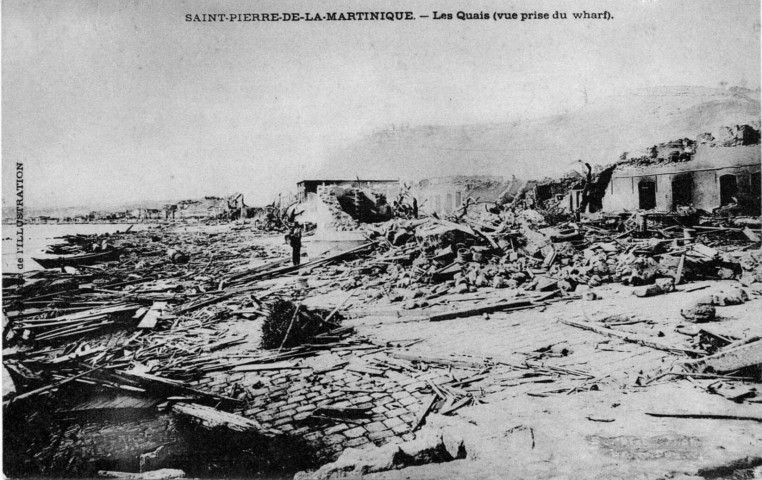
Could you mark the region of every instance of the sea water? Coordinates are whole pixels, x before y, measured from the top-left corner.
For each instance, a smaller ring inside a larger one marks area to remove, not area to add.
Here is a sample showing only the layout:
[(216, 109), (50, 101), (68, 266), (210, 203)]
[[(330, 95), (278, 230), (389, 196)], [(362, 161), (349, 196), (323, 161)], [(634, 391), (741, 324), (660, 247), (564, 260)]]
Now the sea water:
[[(23, 230), (24, 242), (21, 251), (17, 248), (17, 226), (2, 224), (2, 273), (22, 273), (26, 271), (43, 269), (42, 267), (32, 260), (32, 257), (41, 258), (54, 258), (59, 255), (51, 255), (44, 253), (50, 245), (66, 242), (59, 237), (79, 234), (86, 235), (124, 232), (131, 224), (40, 224), (24, 225)], [(144, 230), (154, 225), (148, 224), (135, 224), (130, 231)], [(19, 269), (18, 257), (23, 258), (23, 269)]]

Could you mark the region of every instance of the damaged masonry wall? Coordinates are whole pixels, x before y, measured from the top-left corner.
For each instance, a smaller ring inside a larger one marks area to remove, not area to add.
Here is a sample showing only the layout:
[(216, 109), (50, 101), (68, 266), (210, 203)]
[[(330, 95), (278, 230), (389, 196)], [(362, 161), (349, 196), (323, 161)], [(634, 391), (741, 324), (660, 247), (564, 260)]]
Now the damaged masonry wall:
[[(700, 133), (695, 141), (687, 138), (672, 141), (646, 148), (634, 154), (625, 152), (620, 161), (605, 168), (596, 167), (597, 172), (588, 192), (590, 212), (600, 211), (613, 212), (627, 210), (655, 210), (665, 212), (676, 211), (683, 206), (708, 211), (728, 205), (732, 205), (758, 211), (760, 204), (760, 131), (751, 125), (737, 125), (733, 127), (725, 127), (718, 132), (716, 137), (709, 133)], [(572, 187), (560, 204), (573, 211), (580, 205), (583, 183)], [(553, 181), (542, 185), (557, 186), (563, 182)]]
[(363, 182), (362, 187), (343, 185), (318, 185), (315, 192), (306, 193), (298, 208), (298, 217), (301, 222), (316, 224), (318, 232), (332, 232), (356, 230), (360, 222), (375, 222), (388, 220), (391, 216), (390, 209), (388, 202), (400, 191), (399, 182), (381, 181), (383, 182)]
[(692, 160), (644, 167), (618, 167), (609, 183), (603, 203), (604, 211), (613, 211), (639, 209), (649, 210), (672, 211), (679, 206), (688, 206), (709, 211), (717, 207), (732, 203), (759, 203), (760, 173), (760, 145), (725, 147), (711, 147), (701, 144), (693, 156)]
[(411, 189), (411, 193), (417, 198), (422, 211), (428, 213), (435, 213), (439, 215), (450, 215), (465, 204), (466, 200), (470, 197), (479, 202), (496, 202), (509, 195), (515, 195), (525, 183), (515, 178), (510, 179), (498, 176), (479, 175), (481, 176), (457, 176), (439, 177), (422, 180), (414, 184)]

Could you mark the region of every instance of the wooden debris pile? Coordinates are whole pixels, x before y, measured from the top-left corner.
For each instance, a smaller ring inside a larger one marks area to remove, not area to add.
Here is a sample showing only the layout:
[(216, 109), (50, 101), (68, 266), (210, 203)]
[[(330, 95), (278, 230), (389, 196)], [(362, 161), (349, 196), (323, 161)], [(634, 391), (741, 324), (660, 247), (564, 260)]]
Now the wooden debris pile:
[(317, 336), (338, 328), (341, 317), (326, 311), (312, 310), (304, 307), (300, 304), (296, 305), (292, 302), (286, 300), (278, 299), (270, 305), (270, 312), (263, 322), (261, 347), (268, 349), (279, 348), (290, 348), (300, 345), (314, 342)]

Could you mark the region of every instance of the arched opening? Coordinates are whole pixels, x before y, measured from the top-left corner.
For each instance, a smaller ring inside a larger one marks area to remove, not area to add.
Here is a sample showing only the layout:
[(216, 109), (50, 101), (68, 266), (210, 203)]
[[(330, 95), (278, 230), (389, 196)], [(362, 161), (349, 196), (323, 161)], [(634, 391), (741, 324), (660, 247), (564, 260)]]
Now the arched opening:
[(639, 209), (646, 210), (650, 210), (656, 208), (656, 186), (655, 182), (649, 179), (643, 179), (638, 183), (639, 205)]
[(722, 176), (719, 178), (720, 186), (720, 205), (722, 206), (737, 202), (736, 198), (737, 196), (737, 180), (735, 175), (728, 174)]
[(683, 206), (690, 206), (693, 202), (693, 180), (690, 174), (677, 175), (672, 180), (672, 210), (677, 210), (678, 207)]

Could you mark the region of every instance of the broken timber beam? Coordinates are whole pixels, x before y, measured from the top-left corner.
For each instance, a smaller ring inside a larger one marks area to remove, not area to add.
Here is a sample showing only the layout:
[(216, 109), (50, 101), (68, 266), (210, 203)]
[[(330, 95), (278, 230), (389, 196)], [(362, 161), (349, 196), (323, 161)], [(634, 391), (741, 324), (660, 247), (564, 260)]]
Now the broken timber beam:
[(657, 417), (683, 418), (690, 419), (709, 419), (732, 420), (745, 420), (758, 422), (762, 423), (762, 417), (756, 416), (743, 416), (719, 414), (691, 413), (684, 414), (676, 413), (668, 413), (646, 412), (646, 415)]
[(705, 352), (697, 350), (683, 348), (660, 343), (649, 339), (634, 335), (620, 332), (608, 328), (600, 327), (583, 322), (575, 322), (575, 321), (559, 319), (560, 323), (573, 327), (591, 331), (605, 336), (618, 338), (626, 342), (638, 344), (652, 348), (670, 352), (671, 353), (688, 353), (702, 356)]
[(369, 242), (355, 248), (348, 250), (326, 257), (321, 258), (305, 263), (299, 265), (282, 267), (257, 273), (250, 276), (246, 277), (246, 281), (260, 280), (266, 278), (288, 274), (302, 269), (329, 263), (333, 261), (362, 251), (367, 249), (373, 245), (373, 242)]
[(510, 302), (500, 303), (476, 307), (460, 309), (448, 312), (433, 314), (426, 317), (429, 321), (434, 322), (478, 315), (514, 308), (533, 306), (532, 299), (526, 299)]
[(227, 429), (235, 432), (246, 433), (255, 433), (267, 436), (271, 436), (282, 433), (277, 430), (264, 428), (260, 423), (255, 420), (206, 406), (188, 403), (178, 403), (172, 406), (172, 411), (177, 414), (183, 415), (191, 418), (205, 428), (212, 429)]

